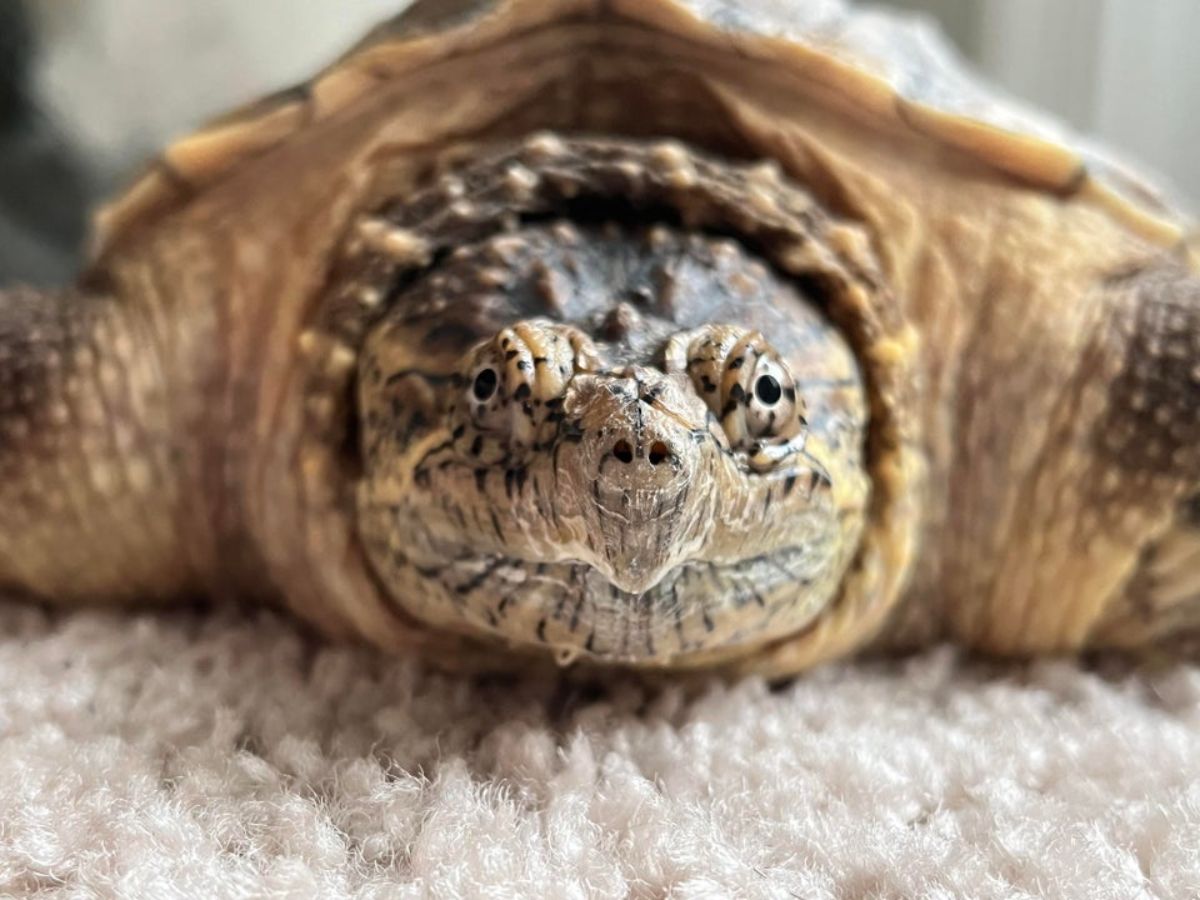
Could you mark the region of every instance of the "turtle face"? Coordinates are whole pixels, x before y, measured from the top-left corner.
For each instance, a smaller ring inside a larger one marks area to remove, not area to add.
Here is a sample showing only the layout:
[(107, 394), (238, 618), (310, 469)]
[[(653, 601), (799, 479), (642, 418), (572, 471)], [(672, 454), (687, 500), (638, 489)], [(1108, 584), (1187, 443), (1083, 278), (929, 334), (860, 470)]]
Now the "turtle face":
[(659, 227), (579, 227), (563, 222), (526, 227), (459, 249), (413, 284), (368, 339), (359, 376), (365, 471), (359, 495), (360, 531), (376, 572), (393, 601), (429, 625), (551, 649), (564, 661), (583, 654), (602, 660), (664, 665), (701, 651), (771, 640), (802, 628), (830, 602), (858, 545), (870, 488), (863, 459), (866, 406), (861, 378), (848, 344), (803, 293), (736, 243)]

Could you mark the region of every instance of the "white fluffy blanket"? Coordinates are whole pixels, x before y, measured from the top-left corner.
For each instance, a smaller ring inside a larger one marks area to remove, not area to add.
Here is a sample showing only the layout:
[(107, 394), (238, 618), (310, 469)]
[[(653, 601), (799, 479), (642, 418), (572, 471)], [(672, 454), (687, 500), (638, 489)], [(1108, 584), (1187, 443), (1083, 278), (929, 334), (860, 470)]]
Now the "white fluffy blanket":
[(0, 895), (47, 897), (804, 897), (1200, 897), (1200, 668), (1100, 673), (1058, 661), (1004, 668), (964, 662), (947, 650), (899, 663), (867, 663), (826, 668), (774, 692), (758, 681), (712, 686), (694, 697), (622, 684), (596, 691), (538, 683), (442, 677), (357, 647), (323, 645), (271, 614), (66, 615), (0, 605)]

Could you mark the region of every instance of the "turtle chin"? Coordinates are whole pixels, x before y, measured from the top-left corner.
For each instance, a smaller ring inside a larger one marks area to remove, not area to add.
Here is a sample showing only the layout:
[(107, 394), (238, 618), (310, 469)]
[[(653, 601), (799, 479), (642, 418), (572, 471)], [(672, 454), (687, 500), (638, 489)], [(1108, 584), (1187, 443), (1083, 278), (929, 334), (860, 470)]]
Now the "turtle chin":
[(611, 564), (592, 567), (617, 591), (628, 594), (645, 594), (651, 591), (657, 586), (673, 571), (673, 567), (663, 566), (648, 568), (635, 559), (626, 566)]
[(612, 578), (611, 569), (579, 561), (549, 563), (500, 558), (461, 564), (453, 578), (471, 589), (441, 608), (442, 624), (530, 649), (539, 647), (551, 650), (562, 664), (584, 657), (600, 664), (667, 665), (694, 654), (761, 643), (806, 626), (825, 608), (836, 591), (841, 567), (825, 547), (812, 545), (788, 548), (722, 565), (689, 561), (656, 574), (658, 580), (624, 581), (638, 589), (628, 591)]

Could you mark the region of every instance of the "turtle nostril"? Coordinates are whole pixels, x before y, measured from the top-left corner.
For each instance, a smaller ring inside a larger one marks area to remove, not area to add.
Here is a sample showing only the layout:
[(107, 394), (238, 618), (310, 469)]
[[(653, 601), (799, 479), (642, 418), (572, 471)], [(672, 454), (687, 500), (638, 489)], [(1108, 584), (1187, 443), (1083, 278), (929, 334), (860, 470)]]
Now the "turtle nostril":
[(620, 461), (627, 464), (633, 462), (633, 450), (628, 441), (622, 440), (616, 443), (613, 448), (613, 455)]
[(649, 460), (651, 464), (656, 466), (670, 458), (671, 454), (669, 449), (665, 443), (661, 441), (656, 441), (651, 447), (649, 455)]

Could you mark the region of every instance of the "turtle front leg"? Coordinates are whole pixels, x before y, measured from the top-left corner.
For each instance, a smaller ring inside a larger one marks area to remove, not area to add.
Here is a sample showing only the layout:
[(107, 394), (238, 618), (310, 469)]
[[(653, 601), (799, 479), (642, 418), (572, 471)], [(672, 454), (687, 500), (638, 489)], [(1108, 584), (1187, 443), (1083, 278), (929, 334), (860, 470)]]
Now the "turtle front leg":
[(161, 344), (148, 326), (110, 297), (73, 292), (46, 293), (20, 288), (0, 292), (0, 591), (65, 602), (114, 602), (176, 597), (191, 586), (193, 567), (182, 539), (185, 517), (178, 462), (181, 445), (171, 413), (163, 371)]
[(1112, 461), (1111, 476), (1093, 486), (1093, 493), (1123, 514), (1127, 523), (1155, 522), (1155, 535), (1148, 541), (1130, 577), (1097, 626), (1093, 642), (1105, 646), (1142, 646), (1167, 640), (1200, 637), (1200, 276), (1181, 267), (1165, 267), (1141, 273), (1116, 286), (1126, 299), (1117, 327), (1128, 339), (1125, 363), (1112, 384), (1108, 412), (1098, 444)]

